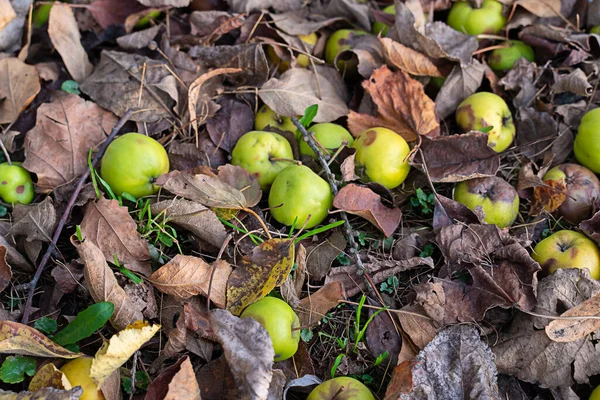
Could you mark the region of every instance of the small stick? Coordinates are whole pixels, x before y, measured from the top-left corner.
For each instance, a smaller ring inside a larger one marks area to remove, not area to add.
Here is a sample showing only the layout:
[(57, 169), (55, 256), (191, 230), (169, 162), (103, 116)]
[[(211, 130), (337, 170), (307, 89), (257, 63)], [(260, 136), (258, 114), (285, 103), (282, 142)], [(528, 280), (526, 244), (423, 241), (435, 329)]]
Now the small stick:
[[(80, 176), (74, 191), (61, 218), (53, 235), (52, 240), (44, 254), (38, 266), (34, 276), (30, 283), (29, 291), (23, 312), (22, 323), (27, 325), (31, 312), (32, 302), (36, 287), (41, 275), (48, 263), (65, 225), (74, 206), (78, 196), (91, 172), (89, 168)], [(131, 116), (133, 110), (129, 108), (119, 120), (94, 158), (91, 165), (95, 166), (100, 160), (104, 154), (108, 146), (113, 140), (117, 134)]]

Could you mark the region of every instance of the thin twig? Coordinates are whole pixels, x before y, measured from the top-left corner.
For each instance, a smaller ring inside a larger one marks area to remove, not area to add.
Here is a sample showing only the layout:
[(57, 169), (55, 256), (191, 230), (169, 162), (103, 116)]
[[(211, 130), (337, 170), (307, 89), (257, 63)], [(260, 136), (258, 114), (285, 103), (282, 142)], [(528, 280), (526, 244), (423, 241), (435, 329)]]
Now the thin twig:
[[(28, 295), (23, 312), (22, 323), (27, 325), (31, 312), (32, 302), (36, 287), (42, 273), (47, 265), (59, 239), (63, 229), (68, 219), (78, 197), (85, 183), (91, 172), (89, 168), (80, 176), (74, 191), (58, 224), (51, 241), (43, 256), (31, 281)], [(104, 154), (108, 146), (131, 116), (133, 110), (129, 108), (116, 124), (98, 152), (95, 156), (92, 162), (92, 166), (95, 166), (100, 160)]]

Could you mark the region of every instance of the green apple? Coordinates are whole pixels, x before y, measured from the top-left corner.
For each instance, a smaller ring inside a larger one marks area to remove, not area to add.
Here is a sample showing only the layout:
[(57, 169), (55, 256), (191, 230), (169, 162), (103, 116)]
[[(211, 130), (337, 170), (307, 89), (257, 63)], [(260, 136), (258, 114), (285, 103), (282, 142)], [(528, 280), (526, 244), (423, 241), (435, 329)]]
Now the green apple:
[(583, 234), (569, 230), (561, 230), (542, 240), (535, 247), (532, 254), (532, 258), (539, 263), (544, 270), (550, 274), (560, 268), (587, 268), (592, 278), (597, 280), (600, 279), (600, 251), (595, 243)]
[(255, 129), (258, 131), (263, 131), (266, 127), (270, 126), (277, 129), (285, 131), (296, 132), (296, 128), (291, 120), (290, 116), (281, 116), (275, 112), (265, 104), (258, 110), (255, 119)]
[(480, 206), (485, 214), (485, 221), (489, 224), (494, 224), (501, 228), (504, 228), (512, 225), (519, 213), (519, 198), (516, 190), (506, 181), (498, 177), (485, 177), (472, 179), (458, 183), (454, 192), (454, 200), (464, 205), (468, 208), (472, 210)]
[(591, 394), (589, 398), (589, 400), (600, 400), (600, 386), (597, 386)]
[(369, 129), (362, 133), (354, 142), (352, 147), (356, 149), (355, 160), (355, 164), (357, 168), (357, 174), (365, 181), (370, 181), (378, 183), (389, 189), (392, 189), (400, 185), (406, 178), (410, 169), (408, 161), (408, 156), (410, 149), (407, 143), (400, 135), (389, 129), (381, 127)]
[(498, 95), (488, 92), (480, 92), (467, 97), (458, 107), (456, 111), (456, 121), (461, 128), (466, 132), (473, 130), (477, 130), (487, 132), (488, 136), (488, 146), (499, 153), (507, 149), (513, 141), (516, 132), (511, 112), (505, 101)]
[(594, 209), (594, 203), (600, 199), (600, 182), (594, 173), (588, 169), (580, 165), (567, 163), (555, 167), (546, 172), (542, 179), (545, 181), (560, 181), (564, 183), (566, 187), (566, 193), (565, 200), (558, 209), (558, 213), (566, 219), (570, 224), (578, 224), (582, 221), (591, 217)]
[(151, 137), (133, 132), (122, 135), (113, 141), (108, 147), (102, 159), (101, 170), (101, 175), (111, 188), (115, 194), (120, 195), (125, 192), (137, 198), (155, 194), (160, 189), (154, 183), (158, 177), (169, 172), (169, 159), (167, 153), (162, 145)]
[(375, 398), (369, 389), (363, 384), (357, 380), (349, 377), (336, 377), (322, 383), (313, 389), (307, 398), (307, 400), (375, 400)]
[(155, 20), (161, 16), (163, 12), (159, 10), (155, 10), (150, 12), (146, 15), (138, 20), (134, 26), (134, 28), (140, 30), (149, 27), (150, 23), (151, 20)]
[(511, 40), (508, 47), (495, 49), (491, 54), (488, 60), (488, 64), (494, 71), (506, 71), (512, 69), (516, 61), (523, 58), (531, 62), (535, 60), (535, 54), (532, 47), (518, 40)]
[(276, 221), (288, 226), (296, 225), (298, 227), (302, 227), (310, 216), (304, 228), (309, 229), (321, 223), (328, 216), (328, 209), (332, 208), (333, 198), (329, 184), (309, 168), (302, 165), (289, 166), (278, 174), (272, 185), (267, 202)]
[(595, 173), (600, 173), (600, 108), (596, 108), (586, 113), (583, 117), (578, 128), (578, 133), (574, 141), (574, 153), (579, 163), (593, 171)]
[(22, 167), (20, 162), (12, 162), (12, 166), (6, 162), (0, 164), (0, 196), (4, 202), (13, 204), (18, 203), (23, 204), (27, 204), (31, 203), (34, 197), (34, 187), (30, 173), (26, 169)]
[[(380, 34), (380, 32), (383, 37), (384, 36), (388, 33), (390, 26), (383, 22), (375, 21), (373, 25), (372, 32), (376, 35)], [(395, 7), (393, 4), (386, 7), (382, 10), (382, 12), (390, 15), (395, 15), (396, 13)]]
[[(328, 150), (331, 155), (345, 142), (348, 147), (352, 146), (354, 139), (348, 130), (339, 125), (331, 123), (320, 123), (314, 125), (309, 128), (309, 131), (313, 132), (316, 140), (322, 147)], [(316, 158), (315, 154), (306, 141), (299, 137), (299, 145), (300, 153)]]
[(431, 77), (429, 82), (434, 88), (439, 89), (443, 86), (447, 79), (447, 77)]
[[(268, 45), (266, 49), (266, 53), (272, 64), (277, 65), (280, 73), (284, 72), (290, 68), (290, 60), (282, 60), (276, 53), (272, 46)], [(316, 33), (312, 33), (308, 35), (297, 35), (300, 40), (308, 45), (308, 53), (315, 46), (318, 40), (318, 37)], [(296, 58), (296, 64), (298, 67), (305, 68), (310, 64), (310, 60), (308, 56), (304, 54), (299, 54)]]
[(287, 139), (277, 133), (260, 131), (252, 131), (243, 135), (236, 144), (231, 154), (231, 161), (233, 165), (240, 166), (255, 176), (263, 191), (268, 190), (278, 174), (290, 165), (291, 160), (293, 160), (293, 154), (291, 146)]
[(275, 361), (280, 361), (285, 360), (293, 356), (297, 350), (300, 337), (300, 325), (299, 318), (290, 306), (284, 301), (274, 297), (264, 297), (245, 308), (240, 316), (241, 318), (248, 317), (252, 318), (259, 322), (268, 333), (272, 341), (275, 354)]
[(325, 61), (330, 64), (335, 64), (343, 76), (347, 76), (351, 78), (356, 76), (358, 63), (355, 58), (347, 60), (336, 59), (341, 52), (352, 49), (355, 44), (357, 38), (361, 36), (368, 35), (368, 33), (364, 31), (347, 29), (342, 29), (335, 32), (328, 38), (325, 49)]
[(454, 3), (448, 15), (447, 23), (454, 29), (471, 35), (486, 34), (496, 34), (502, 30), (506, 24), (506, 20), (502, 13), (503, 9), (502, 3), (494, 0), (483, 0), (481, 8), (473, 8), (470, 2), (466, 1), (459, 1)]
[[(594, 34), (600, 34), (600, 25), (598, 25), (593, 27), (592, 27), (589, 32), (589, 33)], [(600, 391), (598, 395), (598, 396), (600, 400)]]

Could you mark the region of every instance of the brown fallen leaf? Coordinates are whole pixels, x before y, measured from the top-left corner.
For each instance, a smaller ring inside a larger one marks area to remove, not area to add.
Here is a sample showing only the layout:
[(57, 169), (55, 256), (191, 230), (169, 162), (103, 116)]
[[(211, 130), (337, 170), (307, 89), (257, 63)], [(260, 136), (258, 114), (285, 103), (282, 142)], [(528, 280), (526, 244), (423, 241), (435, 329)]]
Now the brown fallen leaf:
[(227, 308), (233, 315), (239, 315), (246, 306), (264, 297), (273, 289), (282, 284), (290, 272), (294, 262), (294, 241), (290, 239), (270, 239), (255, 247), (251, 254), (245, 256), (230, 275), (227, 285)]
[(532, 216), (538, 215), (542, 209), (549, 213), (551, 213), (558, 209), (563, 203), (565, 201), (567, 194), (566, 182), (563, 180), (546, 180), (543, 185), (537, 186), (534, 188), (533, 199), (530, 208), (529, 214)]
[(40, 91), (41, 87), (38, 73), (34, 67), (26, 64), (16, 58), (5, 58), (0, 60), (0, 124), (5, 124), (15, 122), (19, 115), (33, 100)]
[(29, 383), (28, 390), (34, 392), (43, 388), (49, 387), (61, 390), (69, 390), (73, 387), (66, 377), (52, 362), (39, 368), (38, 370)]
[(424, 93), (423, 85), (418, 81), (414, 79), (407, 73), (401, 70), (392, 72), (387, 66), (383, 66), (373, 72), (370, 79), (363, 82), (363, 86), (370, 95), (373, 101), (377, 106), (377, 117), (361, 114), (351, 111), (348, 117), (348, 126), (353, 135), (357, 136), (369, 128), (383, 126), (393, 130), (409, 142), (416, 140), (418, 135), (434, 137), (440, 135), (440, 126), (434, 109), (436, 104)]
[(176, 363), (162, 371), (152, 382), (148, 387), (144, 400), (160, 400), (164, 399), (175, 400), (181, 399), (200, 400), (200, 390), (189, 357), (186, 356), (179, 359)]
[(344, 300), (346, 297), (343, 284), (339, 282), (330, 282), (332, 283), (327, 283), (316, 292), (302, 299), (300, 304), (296, 310), (299, 318), (301, 327), (308, 329), (314, 326), (326, 315), (328, 311), (335, 307), (339, 304), (339, 300)]
[(7, 263), (6, 258), (7, 252), (7, 248), (3, 246), (0, 246), (0, 293), (9, 285), (12, 278), (12, 270), (9, 264)]
[(147, 242), (143, 240), (137, 231), (137, 225), (131, 216), (127, 207), (119, 205), (118, 200), (108, 200), (103, 198), (95, 202), (89, 202), (85, 209), (84, 216), (80, 226), (83, 236), (90, 241), (102, 251), (107, 262), (113, 263), (115, 255), (121, 264), (129, 269), (147, 276), (151, 274), (150, 255)]
[(169, 262), (153, 273), (148, 279), (158, 290), (181, 300), (200, 294), (207, 297), (210, 286), (211, 290), (210, 297), (217, 307), (224, 308), (226, 304), (226, 294), (228, 278), (232, 270), (230, 264), (222, 260), (218, 260), (211, 264), (206, 263), (203, 259), (196, 257), (178, 254)]
[(38, 179), (36, 187), (39, 192), (46, 193), (59, 186), (65, 185), (81, 175), (88, 168), (87, 159), (89, 150), (102, 143), (117, 121), (114, 115), (95, 104), (84, 100), (77, 95), (70, 94), (58, 97), (50, 103), (42, 104), (37, 111), (36, 126), (27, 133), (25, 140), (25, 160), (23, 167), (37, 174)]
[(550, 18), (559, 16), (561, 11), (561, 0), (546, 0), (542, 1), (536, 0), (519, 0), (514, 3), (526, 9), (533, 14), (539, 17), (544, 18)]
[[(572, 342), (581, 339), (594, 332), (600, 329), (600, 319), (584, 318), (582, 319), (574, 319), (562, 320), (560, 319), (552, 320), (545, 328), (546, 333), (551, 340), (558, 342)], [(572, 308), (571, 308), (559, 316), (564, 317), (575, 317), (582, 316), (586, 317), (593, 316), (597, 317), (600, 316), (600, 293), (597, 294)]]
[(112, 25), (122, 25), (128, 16), (137, 12), (143, 11), (145, 7), (137, 1), (133, 0), (95, 0), (94, 2), (90, 3), (87, 9), (102, 28), (105, 29)]
[(9, 0), (0, 0), (0, 32), (17, 16)]
[(476, 92), (481, 85), (484, 74), (484, 65), (475, 59), (465, 66), (457, 65), (451, 71), (435, 99), (435, 111), (440, 118), (445, 118), (451, 114), (454, 113), (459, 104), (469, 96)]
[(82, 353), (78, 353), (72, 352), (62, 347), (34, 328), (15, 322), (5, 320), (0, 322), (0, 354), (16, 354), (40, 357), (59, 358), (72, 359), (82, 356)]
[(111, 324), (118, 330), (123, 329), (136, 321), (144, 319), (141, 310), (135, 309), (132, 305), (132, 301), (122, 288), (118, 283), (114, 274), (107, 264), (103, 252), (89, 240), (78, 242), (75, 237), (71, 237), (71, 241), (75, 247), (84, 265), (84, 275), (89, 292), (95, 302), (107, 301), (113, 303), (115, 307), (114, 313), (110, 320)]
[(230, 153), (240, 137), (254, 128), (254, 113), (251, 107), (244, 102), (233, 97), (227, 97), (223, 101), (219, 102), (221, 108), (214, 117), (207, 121), (206, 128), (211, 139), (218, 147), (227, 151)]
[(48, 33), (51, 41), (55, 48), (61, 56), (65, 65), (71, 76), (76, 82), (80, 83), (91, 74), (93, 67), (89, 60), (86, 52), (81, 43), (81, 37), (78, 25), (70, 5), (58, 3), (56, 6), (51, 8), (48, 23)]
[[(423, 349), (437, 334), (438, 328), (431, 319), (427, 317), (424, 309), (418, 305), (407, 305), (400, 310), (408, 313), (399, 313), (395, 314), (398, 318), (405, 333), (409, 336), (411, 340), (419, 349)], [(424, 317), (419, 317), (418, 315), (422, 315)]]
[(383, 50), (383, 55), (387, 64), (400, 69), (412, 75), (421, 76), (441, 77), (446, 75), (442, 73), (439, 65), (439, 61), (430, 58), (423, 54), (389, 38), (378, 38)]
[(25, 205), (19, 204), (15, 205), (13, 212), (13, 224), (9, 231), (10, 235), (17, 236), (21, 235), (25, 236), (27, 241), (31, 242), (35, 241), (46, 242), (50, 242), (57, 222), (56, 213), (51, 197), (47, 197), (44, 201), (34, 204)]
[(391, 380), (386, 390), (385, 397), (386, 400), (395, 400), (401, 398), (401, 395), (407, 394), (412, 390), (413, 382), (412, 370), (416, 363), (415, 361), (405, 360), (393, 368)]
[(382, 46), (379, 41), (378, 38), (372, 35), (363, 35), (354, 37), (350, 46), (350, 49), (340, 52), (335, 59), (340, 60), (350, 60), (354, 58), (358, 61), (357, 69), (359, 74), (364, 78), (369, 78), (373, 72), (383, 64), (384, 64), (384, 56), (382, 50)]
[(8, 391), (0, 390), (0, 395), (3, 400), (75, 400), (79, 400), (83, 393), (83, 389), (80, 385), (69, 390), (60, 390), (50, 387), (42, 388), (34, 392), (25, 391), (18, 393)]
[[(394, 314), (384, 311), (376, 315), (371, 321), (367, 327), (365, 334), (365, 341), (368, 349), (373, 357), (377, 357), (387, 352), (388, 356), (383, 362), (383, 364), (396, 365), (398, 361), (398, 356), (400, 352), (403, 340), (400, 331), (397, 327), (396, 321), (392, 320)], [(372, 306), (380, 306), (380, 303), (375, 301), (368, 297), (367, 302)], [(367, 311), (370, 319), (377, 310), (371, 308)]]
[(366, 219), (384, 233), (385, 237), (390, 237), (399, 225), (402, 217), (402, 211), (398, 208), (390, 208), (385, 206), (382, 202), (380, 196), (368, 188), (352, 184), (348, 184), (341, 189), (335, 197), (333, 205), (338, 209)]

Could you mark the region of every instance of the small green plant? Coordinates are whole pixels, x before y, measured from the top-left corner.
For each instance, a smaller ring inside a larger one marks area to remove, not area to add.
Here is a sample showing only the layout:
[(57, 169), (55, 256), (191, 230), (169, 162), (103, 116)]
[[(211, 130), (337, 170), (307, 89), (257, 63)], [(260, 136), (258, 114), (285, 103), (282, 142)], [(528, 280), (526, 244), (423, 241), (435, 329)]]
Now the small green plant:
[(343, 252), (336, 257), (336, 261), (341, 265), (343, 266), (347, 266), (351, 264), (351, 261), (349, 257)]
[(313, 330), (306, 329), (302, 329), (300, 333), (300, 336), (302, 341), (307, 343), (311, 341), (314, 335), (312, 331)]
[(361, 315), (364, 304), (366, 300), (366, 296), (363, 294), (360, 301), (357, 307), (356, 316), (354, 324), (354, 343), (353, 352), (356, 353), (358, 345), (362, 340), (368, 326), (378, 314), (384, 311), (388, 308), (387, 306), (379, 309), (372, 314), (368, 319), (364, 326), (363, 325), (361, 329)]
[(34, 324), (34, 328), (46, 334), (53, 334), (57, 329), (57, 324), (56, 320), (53, 319), (48, 317), (41, 317), (40, 319), (36, 320)]
[(177, 230), (168, 224), (169, 220), (164, 209), (155, 216), (152, 215), (150, 199), (145, 200), (141, 199), (136, 201), (136, 207), (139, 209), (137, 219), (138, 217), (138, 231), (143, 239), (151, 240), (151, 244), (155, 246), (159, 243), (169, 248), (176, 244), (180, 254), (182, 250), (177, 239)]
[[(150, 383), (150, 379), (148, 373), (142, 370), (136, 371), (135, 376), (135, 387), (132, 388), (132, 380), (131, 376), (121, 375), (121, 379), (122, 385), (126, 393), (131, 394), (136, 392), (139, 390), (146, 391)], [(122, 372), (131, 373), (127, 370)]]
[(83, 339), (89, 337), (99, 329), (102, 328), (114, 313), (114, 304), (110, 302), (100, 302), (91, 305), (84, 310), (78, 313), (76, 317), (63, 329), (53, 336), (52, 340), (58, 344), (64, 346), (72, 345)]
[(72, 80), (67, 80), (63, 82), (61, 86), (61, 90), (67, 93), (80, 95), (78, 94), (82, 93), (80, 92), (78, 83)]
[(0, 380), (9, 384), (13, 384), (21, 382), (25, 380), (25, 374), (29, 376), (35, 375), (36, 369), (36, 362), (34, 358), (26, 356), (16, 355), (18, 356), (9, 356), (5, 359), (0, 368)]
[(435, 204), (435, 197), (434, 193), (427, 194), (422, 188), (418, 188), (415, 193), (410, 199), (410, 202), (413, 208), (420, 210), (423, 215), (427, 215), (432, 214)]
[(120, 272), (125, 276), (130, 279), (133, 283), (138, 284), (140, 284), (144, 281), (130, 270), (120, 264), (117, 257), (117, 254), (114, 254), (114, 264), (118, 267)]
[(389, 357), (389, 355), (388, 351), (385, 351), (385, 352), (378, 355), (373, 365), (375, 367), (379, 365), (385, 360)]
[(399, 286), (399, 281), (397, 276), (391, 276), (385, 281), (381, 283), (380, 287), (380, 291), (390, 294), (390, 295), (394, 293), (395, 291)]
[(428, 257), (432, 256), (435, 249), (434, 245), (430, 243), (429, 243), (425, 245), (419, 255), (419, 257)]
[(346, 355), (344, 353), (340, 353), (336, 358), (331, 368), (331, 378), (333, 379), (337, 370), (343, 359)]

